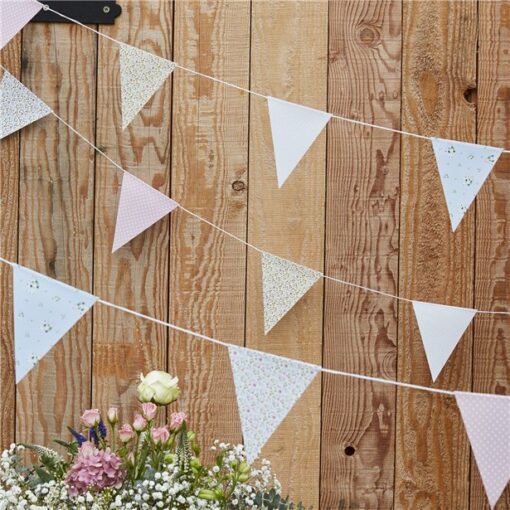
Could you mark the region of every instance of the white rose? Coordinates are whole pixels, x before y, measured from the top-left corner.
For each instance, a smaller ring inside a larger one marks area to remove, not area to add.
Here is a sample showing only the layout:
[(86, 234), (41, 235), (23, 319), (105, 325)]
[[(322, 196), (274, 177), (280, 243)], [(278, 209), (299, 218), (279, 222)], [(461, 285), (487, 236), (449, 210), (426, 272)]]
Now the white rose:
[(151, 371), (146, 376), (140, 375), (141, 382), (138, 387), (138, 397), (141, 402), (152, 402), (159, 405), (167, 405), (177, 400), (180, 393), (180, 390), (178, 386), (178, 377), (173, 377), (168, 373), (161, 371)]

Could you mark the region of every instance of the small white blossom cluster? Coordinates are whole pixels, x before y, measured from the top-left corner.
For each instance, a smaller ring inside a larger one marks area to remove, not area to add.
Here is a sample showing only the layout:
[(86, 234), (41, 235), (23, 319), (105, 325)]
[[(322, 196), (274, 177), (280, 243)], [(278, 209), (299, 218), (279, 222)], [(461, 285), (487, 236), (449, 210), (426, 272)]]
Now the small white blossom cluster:
[[(176, 460), (163, 466), (161, 471), (153, 473), (149, 479), (128, 484), (119, 489), (108, 489), (94, 493), (90, 492), (74, 497), (70, 496), (65, 481), (54, 480), (44, 483), (32, 483), (26, 472), (22, 469), (19, 458), (24, 450), (23, 446), (13, 445), (1, 454), (0, 463), (0, 510), (108, 510), (112, 509), (143, 510), (163, 509), (170, 510), (219, 510), (224, 507), (220, 501), (213, 499), (205, 499), (199, 495), (204, 488), (211, 492), (222, 488), (223, 480), (235, 474), (235, 467), (246, 461), (246, 454), (242, 445), (232, 445), (216, 441), (212, 449), (224, 459), (221, 468), (217, 465), (207, 471), (207, 476), (202, 480), (199, 487), (195, 486), (193, 477), (186, 478)], [(238, 482), (232, 490), (228, 500), (232, 508), (254, 508), (256, 492), (274, 488), (280, 493), (281, 486), (271, 471), (269, 461), (263, 459), (259, 468), (250, 467), (249, 478), (245, 483)]]

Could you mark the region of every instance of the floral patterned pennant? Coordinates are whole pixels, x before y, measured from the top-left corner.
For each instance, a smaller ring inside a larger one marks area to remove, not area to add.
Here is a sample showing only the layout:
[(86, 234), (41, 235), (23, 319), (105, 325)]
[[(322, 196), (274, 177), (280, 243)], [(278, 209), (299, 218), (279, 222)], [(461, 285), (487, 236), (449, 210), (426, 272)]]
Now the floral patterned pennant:
[(452, 230), (455, 231), (498, 159), (503, 149), (493, 147), (436, 138), (432, 138), (432, 143), (451, 221)]
[(318, 373), (319, 368), (317, 367), (274, 355), (235, 346), (230, 346), (229, 351), (245, 447), (249, 463), (253, 462), (258, 456), (262, 448)]
[(0, 139), (1, 139), (46, 116), (52, 112), (51, 108), (44, 103), (26, 87), (9, 73), (5, 71), (0, 86)]
[(58, 342), (91, 307), (98, 299), (94, 296), (21, 266), (13, 265), (14, 310), (16, 383), (20, 382), (46, 353)]
[(122, 107), (122, 128), (125, 129), (131, 122), (145, 104), (156, 92), (176, 67), (175, 63), (127, 44), (120, 44), (120, 65), (121, 85)]
[(263, 291), (264, 317), (264, 327), (266, 335), (303, 296), (313, 285), (314, 283), (322, 277), (321, 273), (273, 255), (266, 253), (262, 253), (261, 259), (262, 267)]
[(494, 508), (510, 478), (510, 396), (471, 393), (465, 392), (455, 392), (456, 401), (461, 413), (462, 417), (491, 508)]

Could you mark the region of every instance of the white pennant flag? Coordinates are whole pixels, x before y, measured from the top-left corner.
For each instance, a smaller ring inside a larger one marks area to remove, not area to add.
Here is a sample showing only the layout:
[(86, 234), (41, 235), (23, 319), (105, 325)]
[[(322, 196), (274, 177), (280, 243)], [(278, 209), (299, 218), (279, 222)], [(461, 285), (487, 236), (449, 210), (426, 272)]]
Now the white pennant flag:
[(121, 85), (122, 107), (122, 129), (126, 128), (146, 103), (156, 92), (176, 67), (175, 63), (132, 46), (122, 43), (120, 46), (120, 65)]
[(477, 310), (417, 301), (413, 301), (413, 306), (423, 343), (427, 359), (432, 376), (433, 381), (435, 381), (453, 351), (475, 315)]
[(20, 382), (34, 366), (74, 325), (90, 308), (96, 301), (97, 297), (18, 265), (13, 265), (14, 310), (15, 356), (16, 383)]
[(0, 139), (1, 139), (30, 124), (46, 116), (52, 112), (51, 108), (44, 103), (34, 94), (13, 76), (9, 73), (5, 71), (0, 86)]
[(43, 4), (35, 0), (0, 0), (0, 50), (42, 9)]
[(313, 285), (317, 281), (322, 277), (321, 273), (273, 255), (264, 252), (261, 256), (262, 270), (263, 296), (264, 320), (264, 330), (266, 335), (303, 296)]
[(278, 182), (278, 187), (282, 186), (331, 118), (332, 114), (275, 98), (267, 97), (270, 120)]
[(230, 345), (229, 351), (245, 447), (247, 454), (248, 462), (253, 462), (258, 456), (262, 448), (318, 373), (318, 367), (301, 363), (296, 361), (261, 352), (254, 351)]
[(124, 172), (118, 208), (115, 232), (113, 242), (112, 253), (130, 241), (176, 208), (179, 204), (168, 197), (128, 172)]
[(462, 417), (491, 508), (495, 506), (510, 478), (510, 396), (471, 393), (455, 392), (456, 401), (461, 413)]
[(436, 138), (432, 138), (432, 144), (449, 213), (452, 229), (455, 231), (501, 154), (504, 149)]

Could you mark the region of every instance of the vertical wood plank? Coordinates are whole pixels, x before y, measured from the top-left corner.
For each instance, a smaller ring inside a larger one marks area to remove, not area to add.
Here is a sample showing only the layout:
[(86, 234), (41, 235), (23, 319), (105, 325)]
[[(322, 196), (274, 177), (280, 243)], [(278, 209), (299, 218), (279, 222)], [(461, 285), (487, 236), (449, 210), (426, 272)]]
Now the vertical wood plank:
[[(400, 135), (333, 120), (329, 127), (326, 220), (326, 274), (387, 292), (396, 293), (398, 282), (399, 177), (400, 161)], [(395, 412), (395, 389), (390, 386), (325, 375), (323, 386), (323, 411), (321, 471), (321, 508), (393, 508)], [(329, 112), (385, 126), (400, 127), (401, 4), (400, 0), (331, 1), (329, 16)], [(324, 366), (391, 379), (396, 377), (397, 304), (394, 300), (326, 281)]]
[[(282, 188), (278, 189), (269, 121), (266, 100), (252, 97), (250, 118), (249, 241), (262, 249), (323, 272), (325, 177), (325, 133), (322, 133)], [(327, 1), (305, 2), (269, 2), (255, 0), (252, 4), (251, 88), (256, 91), (323, 110), (327, 110), (327, 52), (328, 6)], [(301, 499), (308, 505), (318, 506), (320, 435), (320, 377), (317, 377), (263, 449), (262, 456), (271, 460), (285, 492), (289, 492), (293, 499)], [(247, 313), (247, 346), (257, 349), (321, 364), (323, 282), (318, 282), (294, 308), (273, 329), (268, 336), (264, 336), (260, 258), (258, 253), (249, 250), (248, 265)]]
[[(475, 141), (475, 109), (464, 98), (464, 91), (476, 81), (477, 6), (475, 1), (439, 1), (419, 2), (405, 0), (403, 12), (403, 129), (423, 134), (468, 141)], [(474, 209), (469, 210), (456, 232), (452, 234), (435, 160), (430, 142), (403, 136), (402, 141), (402, 175), (400, 239), (400, 295), (419, 300), (473, 307)], [(413, 390), (398, 389), (397, 406), (396, 469), (395, 506), (399, 508), (469, 508), (469, 447), (454, 399)], [(408, 303), (400, 303), (399, 311), (398, 379), (429, 386), (432, 382), (412, 308)], [(469, 328), (436, 382), (437, 387), (465, 390), (470, 389), (472, 328)]]
[[(164, 218), (115, 253), (111, 253), (122, 174), (103, 157), (97, 157), (95, 236), (94, 287), (96, 294), (108, 300), (157, 318), (166, 319), (168, 307), (168, 253), (169, 249), (168, 218)], [(168, 193), (170, 173), (171, 79), (165, 82), (125, 131), (121, 130), (121, 107), (118, 45), (101, 37), (99, 42), (98, 73), (97, 143), (110, 157), (124, 168), (163, 193)], [(166, 347), (168, 336), (165, 328), (112, 309), (98, 306), (94, 318), (93, 359), (93, 402), (104, 411), (110, 405), (121, 405), (124, 412), (124, 419), (132, 419), (138, 375), (154, 369), (166, 370)], [(106, 35), (166, 58), (171, 58), (172, 36), (172, 3), (155, 1), (133, 2), (125, 0), (120, 3), (124, 12), (113, 27), (100, 27)]]
[[(85, 291), (91, 291), (92, 269), (94, 155), (92, 150), (84, 144), (52, 115), (24, 129), (21, 134), (21, 163), (19, 209), (19, 263)], [(94, 125), (96, 36), (76, 25), (30, 24), (24, 29), (23, 46), (23, 82), (58, 114), (86, 136), (93, 137)], [(90, 363), (91, 315), (87, 313), (17, 387), (17, 441), (49, 444), (53, 438), (67, 434), (66, 426), (74, 422), (82, 409), (90, 403)]]
[[(477, 197), (476, 206), (476, 257), (475, 308), (505, 311), (510, 311), (510, 268), (509, 264), (510, 242), (510, 179), (508, 172), (510, 159), (508, 154), (503, 154)], [(510, 3), (504, 1), (482, 2), (478, 6), (479, 47), (478, 58), (478, 85), (475, 96), (477, 103), (477, 141), (482, 144), (503, 147), (510, 147)], [(479, 315), (476, 320), (473, 353), (473, 391), (510, 395), (510, 322), (506, 316)], [(489, 508), (488, 502), (475, 461), (472, 455), (470, 505), (471, 510)], [(496, 508), (500, 510), (510, 507), (510, 487), (507, 487)]]
[[(179, 70), (174, 74), (174, 94), (172, 182), (172, 194), (182, 205), (240, 238), (246, 238), (248, 139), (248, 94)], [(231, 343), (244, 344), (246, 248), (242, 244), (180, 211), (172, 215), (172, 235), (170, 269), (170, 322)], [(250, 40), (250, 2), (206, 0), (177, 2), (175, 6), (175, 61), (189, 68), (247, 87), (249, 82)], [(190, 413), (191, 425), (198, 430), (200, 444), (207, 448), (215, 438), (228, 442), (241, 442), (240, 427), (237, 418), (237, 406), (227, 350), (222, 347), (212, 346), (173, 331), (170, 335), (169, 364), (172, 373), (178, 373), (183, 391), (182, 407)]]
[[(0, 267), (0, 450), (8, 447), (15, 439), (15, 393), (14, 358), (14, 338), (12, 304), (12, 272), (10, 267), (2, 263)], [(18, 253), (18, 200), (19, 178), (19, 132), (0, 140), (0, 256), (8, 260), (16, 261)], [(19, 79), (21, 71), (21, 35), (17, 35), (0, 52), (0, 62), (14, 76)], [(1, 70), (0, 75), (4, 76)]]

